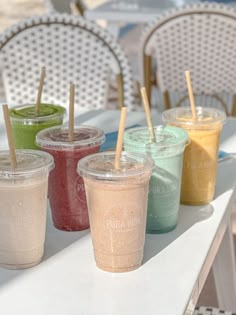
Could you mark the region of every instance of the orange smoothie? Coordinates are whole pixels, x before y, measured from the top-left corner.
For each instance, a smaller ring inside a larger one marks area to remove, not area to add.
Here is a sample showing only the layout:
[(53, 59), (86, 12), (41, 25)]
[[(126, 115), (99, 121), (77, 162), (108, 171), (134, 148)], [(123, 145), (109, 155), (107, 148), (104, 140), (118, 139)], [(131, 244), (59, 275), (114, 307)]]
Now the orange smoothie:
[(168, 124), (183, 128), (188, 132), (191, 143), (185, 148), (184, 157), (181, 193), (181, 203), (185, 204), (196, 205), (206, 204), (213, 200), (214, 195), (217, 170), (217, 166), (219, 143), (223, 122), (226, 117), (223, 111), (211, 108), (197, 107), (197, 119), (193, 121), (190, 108), (176, 108), (163, 112), (163, 120)]

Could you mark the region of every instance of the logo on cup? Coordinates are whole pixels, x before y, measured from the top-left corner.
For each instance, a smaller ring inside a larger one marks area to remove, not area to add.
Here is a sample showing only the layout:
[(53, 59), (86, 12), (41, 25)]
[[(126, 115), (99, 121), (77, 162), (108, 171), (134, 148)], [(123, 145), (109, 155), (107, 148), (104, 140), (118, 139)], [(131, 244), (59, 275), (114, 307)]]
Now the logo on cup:
[(105, 229), (110, 230), (114, 230), (118, 232), (126, 232), (130, 231), (134, 229), (138, 226), (141, 225), (143, 218), (143, 212), (141, 208), (142, 206), (135, 202), (127, 202), (129, 203), (124, 202), (120, 202), (110, 208), (106, 210), (106, 212), (104, 220), (104, 225)]
[(33, 212), (32, 205), (33, 204), (24, 203), (23, 201), (19, 200), (10, 200), (4, 202), (5, 206), (4, 204), (3, 210), (0, 215), (0, 225), (25, 226), (29, 227), (39, 220), (45, 216), (45, 213), (44, 208), (39, 206), (37, 208), (37, 202)]
[(84, 184), (83, 180), (79, 177), (77, 177), (77, 178), (74, 185), (75, 193), (75, 197), (82, 203), (86, 203), (86, 197)]
[(159, 195), (163, 195), (173, 193), (177, 190), (178, 186), (178, 183), (176, 182), (172, 182), (168, 183), (159, 183), (156, 185), (151, 185), (149, 189), (149, 194), (151, 195), (155, 195), (155, 194)]

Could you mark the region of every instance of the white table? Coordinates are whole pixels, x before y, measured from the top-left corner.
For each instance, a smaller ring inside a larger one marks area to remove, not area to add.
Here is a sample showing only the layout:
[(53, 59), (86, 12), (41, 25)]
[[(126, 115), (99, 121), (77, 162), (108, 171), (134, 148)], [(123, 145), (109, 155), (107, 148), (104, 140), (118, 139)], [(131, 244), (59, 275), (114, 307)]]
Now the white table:
[[(140, 268), (132, 272), (120, 274), (107, 273), (96, 268), (93, 257), (93, 251), (89, 231), (79, 232), (63, 232), (55, 229), (52, 225), (50, 213), (48, 217), (44, 261), (39, 265), (31, 269), (20, 271), (0, 270), (0, 312), (4, 315), (66, 315), (70, 314), (89, 315), (119, 315), (123, 314), (136, 315), (150, 314), (167, 315), (176, 315), (191, 314), (196, 303), (212, 263), (213, 265), (220, 307), (236, 311), (236, 288), (235, 265), (230, 222), (231, 211), (235, 203), (236, 195), (234, 189), (234, 184), (236, 177), (236, 160), (229, 160), (219, 164), (218, 176), (215, 199), (210, 205), (193, 207), (187, 206), (181, 206), (178, 226), (176, 230), (167, 234), (159, 235), (146, 235), (144, 262)], [(119, 112), (113, 111), (93, 111), (88, 113), (81, 114), (79, 122), (104, 127), (106, 132), (116, 130), (119, 118)], [(232, 151), (236, 144), (236, 119), (232, 119), (225, 125), (222, 136), (221, 149)], [(144, 113), (128, 113), (127, 126), (136, 123), (145, 123)], [(154, 113), (154, 122), (160, 121)]]

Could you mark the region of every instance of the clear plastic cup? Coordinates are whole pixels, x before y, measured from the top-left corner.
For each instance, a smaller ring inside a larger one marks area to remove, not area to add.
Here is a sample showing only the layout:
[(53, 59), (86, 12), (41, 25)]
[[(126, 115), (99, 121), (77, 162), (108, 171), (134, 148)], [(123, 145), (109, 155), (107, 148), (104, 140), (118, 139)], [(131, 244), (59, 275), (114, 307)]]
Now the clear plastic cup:
[(70, 142), (68, 139), (68, 127), (59, 126), (59, 127), (48, 128), (38, 133), (36, 137), (36, 141), (39, 146), (54, 157), (55, 167), (51, 173), (49, 179), (49, 194), (50, 204), (54, 226), (59, 229), (69, 231), (74, 231), (83, 230), (89, 228), (89, 220), (83, 178), (77, 174), (77, 164), (80, 159), (88, 155), (98, 152), (105, 138), (104, 133), (101, 129), (90, 126), (85, 126), (75, 127), (74, 132), (74, 141)]
[(188, 142), (188, 134), (182, 129), (169, 126), (159, 126), (154, 128), (156, 139), (156, 143), (151, 143), (149, 131), (147, 127), (135, 128), (127, 130), (124, 135), (124, 147), (127, 152), (146, 153), (154, 160), (156, 166), (152, 174), (150, 182), (148, 200), (147, 223), (146, 233), (165, 233), (175, 229), (178, 219), (180, 197), (181, 179), (182, 175), (183, 155), (186, 145)]
[(10, 108), (10, 116), (14, 140), (15, 148), (20, 149), (39, 149), (35, 142), (36, 135), (40, 130), (58, 125), (62, 125), (63, 121), (66, 111), (64, 107), (58, 105), (48, 104), (40, 104), (40, 110), (39, 114), (36, 114), (35, 109), (35, 105), (23, 105)]
[(150, 176), (154, 165), (152, 159), (148, 156), (124, 152), (122, 153), (120, 170), (115, 170), (114, 166), (115, 152), (104, 152), (88, 156), (80, 160), (78, 164), (78, 171), (84, 180), (88, 204), (91, 233), (96, 264), (100, 269), (113, 272), (124, 272), (133, 270), (139, 267), (142, 263), (145, 238), (146, 219), (147, 211), (147, 200)]
[(196, 205), (206, 204), (213, 200), (215, 190), (217, 167), (218, 153), (220, 136), (223, 124), (226, 118), (225, 112), (214, 108), (198, 107), (196, 108), (197, 114), (197, 119), (193, 121), (192, 116), (191, 109), (186, 107), (179, 108), (174, 108), (163, 112), (162, 117), (163, 121), (167, 124), (185, 129), (188, 133), (191, 141), (190, 145), (185, 150), (184, 157), (181, 195), (181, 203), (185, 204)]
[(47, 153), (35, 150), (16, 150), (17, 166), (15, 170), (11, 170), (9, 155), (9, 151), (1, 151), (0, 154), (0, 243), (0, 266), (9, 269), (22, 269), (34, 266), (40, 262), (43, 256), (44, 250), (46, 219), (48, 180), (49, 173), (54, 166), (53, 157)]

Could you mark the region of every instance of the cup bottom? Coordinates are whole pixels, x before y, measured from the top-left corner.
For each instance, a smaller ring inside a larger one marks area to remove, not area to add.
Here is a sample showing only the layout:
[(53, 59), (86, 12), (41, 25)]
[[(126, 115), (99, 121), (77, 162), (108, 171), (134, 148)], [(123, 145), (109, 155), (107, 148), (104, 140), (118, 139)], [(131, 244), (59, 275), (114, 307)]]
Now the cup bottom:
[(206, 205), (210, 203), (213, 199), (209, 199), (209, 200), (196, 202), (192, 201), (182, 200), (179, 202), (184, 205), (190, 205), (195, 206)]
[(160, 229), (147, 229), (146, 232), (148, 234), (162, 234), (170, 232), (174, 230), (175, 229), (176, 229), (177, 224), (175, 224), (175, 225)]
[(38, 264), (39, 264), (42, 259), (44, 251), (44, 243), (40, 246), (29, 250), (8, 251), (0, 250), (0, 267), (8, 269), (24, 269), (32, 267)]
[(40, 259), (34, 262), (29, 263), (25, 264), (16, 264), (18, 265), (10, 264), (1, 264), (0, 262), (0, 267), (6, 269), (14, 270), (18, 270), (25, 269), (33, 267), (37, 265), (41, 262), (42, 258), (40, 258)]
[(78, 226), (62, 225), (58, 225), (54, 224), (54, 227), (60, 230), (71, 232), (76, 231), (80, 231), (84, 230), (89, 229), (89, 225), (82, 226)]
[(123, 269), (121, 268), (118, 269), (101, 265), (100, 265), (96, 263), (96, 266), (100, 269), (104, 271), (118, 273), (127, 272), (132, 271), (137, 269), (142, 265), (140, 264), (139, 264), (135, 266), (128, 267)]
[(191, 205), (195, 206), (200, 205), (204, 205), (208, 204), (213, 200), (214, 196), (214, 191), (210, 190), (212, 191), (182, 191), (181, 194), (180, 203), (186, 205)]
[(143, 257), (143, 251), (137, 251), (137, 252), (126, 255), (111, 255), (105, 254), (95, 251), (94, 254), (97, 267), (105, 271), (121, 273), (122, 272), (128, 272), (137, 269), (141, 265)]
[(82, 218), (82, 216), (76, 215), (73, 215), (69, 216), (61, 216), (59, 217), (53, 216), (53, 223), (56, 228), (60, 230), (67, 231), (79, 231), (84, 230), (89, 228), (89, 222), (88, 217), (86, 214), (86, 218)]

